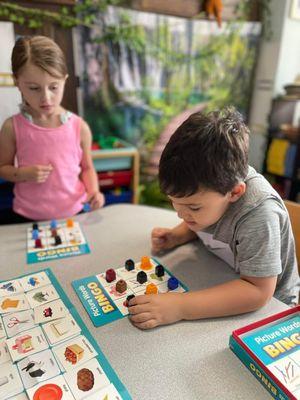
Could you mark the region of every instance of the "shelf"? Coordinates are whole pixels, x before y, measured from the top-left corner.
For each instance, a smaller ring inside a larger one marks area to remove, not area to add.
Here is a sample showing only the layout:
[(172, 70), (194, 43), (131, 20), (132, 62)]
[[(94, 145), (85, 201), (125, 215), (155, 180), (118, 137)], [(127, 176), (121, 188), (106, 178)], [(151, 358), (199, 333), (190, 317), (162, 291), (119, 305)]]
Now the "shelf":
[[(98, 173), (109, 171), (115, 171), (115, 172), (124, 170), (131, 171), (132, 177), (130, 187), (132, 191), (131, 196), (131, 202), (137, 205), (138, 201), (139, 170), (139, 155), (138, 150), (134, 147), (127, 147), (125, 148), (104, 149), (96, 150), (92, 150), (92, 157), (95, 168)], [(129, 202), (127, 197), (125, 202)]]

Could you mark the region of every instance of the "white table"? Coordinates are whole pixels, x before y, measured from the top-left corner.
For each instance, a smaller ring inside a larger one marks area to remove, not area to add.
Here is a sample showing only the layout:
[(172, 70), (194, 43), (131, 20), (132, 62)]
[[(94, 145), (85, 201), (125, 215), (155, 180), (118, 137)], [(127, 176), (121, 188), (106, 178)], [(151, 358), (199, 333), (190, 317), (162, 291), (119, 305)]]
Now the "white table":
[[(83, 256), (66, 258), (62, 261), (53, 261), (30, 265), (26, 265), (26, 234), (27, 224), (0, 226), (0, 279), (8, 279), (48, 267), (55, 273), (65, 291), (77, 309), (87, 327), (98, 342), (109, 361), (135, 400), (173, 400), (220, 399), (225, 400), (270, 399), (269, 394), (229, 349), (228, 342), (232, 330), (286, 309), (286, 305), (273, 298), (268, 304), (258, 311), (240, 316), (194, 321), (186, 321), (148, 331), (141, 331), (132, 326), (127, 317), (99, 328), (95, 328), (71, 286), (73, 280), (98, 273), (110, 267), (120, 267), (128, 257), (138, 261), (142, 255), (150, 255), (150, 234), (153, 226), (166, 226), (171, 227), (178, 223), (176, 212), (143, 206), (122, 204), (110, 206), (96, 212), (81, 215), (76, 218), (81, 224), (91, 249), (91, 253)], [(180, 247), (158, 259), (192, 290), (203, 288), (238, 277), (225, 263), (208, 252), (198, 240)]]

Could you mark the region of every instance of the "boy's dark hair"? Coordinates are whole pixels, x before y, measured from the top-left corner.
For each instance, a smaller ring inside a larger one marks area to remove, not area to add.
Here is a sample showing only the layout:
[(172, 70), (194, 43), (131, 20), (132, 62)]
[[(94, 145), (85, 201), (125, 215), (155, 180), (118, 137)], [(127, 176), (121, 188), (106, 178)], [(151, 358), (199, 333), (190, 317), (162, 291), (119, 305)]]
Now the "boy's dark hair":
[(237, 183), (246, 178), (248, 168), (249, 129), (245, 124), (241, 115), (232, 106), (220, 111), (214, 111), (207, 114), (200, 112), (192, 114), (175, 132), (171, 137), (162, 154), (159, 166), (159, 179), (162, 192), (175, 197), (185, 197), (194, 194), (200, 190), (210, 190), (218, 192), (224, 195), (232, 190)]

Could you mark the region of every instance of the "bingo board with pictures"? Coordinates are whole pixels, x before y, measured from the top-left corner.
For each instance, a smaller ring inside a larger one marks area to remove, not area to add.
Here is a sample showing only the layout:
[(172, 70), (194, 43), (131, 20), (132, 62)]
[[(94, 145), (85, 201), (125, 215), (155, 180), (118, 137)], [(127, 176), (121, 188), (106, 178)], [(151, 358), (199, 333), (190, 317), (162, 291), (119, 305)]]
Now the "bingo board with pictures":
[(231, 334), (229, 343), (231, 349), (270, 394), (274, 398), (280, 400), (300, 400), (300, 306), (296, 306), (236, 330)]
[(0, 400), (8, 399), (27, 400), (43, 400), (47, 399), (56, 400), (128, 400), (132, 398), (106, 359), (96, 341), (87, 330), (75, 308), (69, 300), (53, 274), (48, 268), (41, 271), (0, 283)]
[(104, 272), (97, 275), (87, 277), (72, 282), (72, 286), (80, 299), (94, 325), (98, 327), (127, 316), (129, 314), (128, 307), (128, 302), (130, 298), (137, 295), (173, 292), (184, 292), (188, 290), (186, 286), (176, 278), (173, 274), (157, 261), (145, 255), (138, 263), (130, 259), (126, 260), (123, 267), (115, 269), (109, 268)]
[(90, 249), (79, 223), (71, 218), (64, 221), (59, 221), (53, 220), (49, 223), (36, 223), (32, 224), (32, 227), (27, 229), (27, 264), (60, 259), (90, 253)]

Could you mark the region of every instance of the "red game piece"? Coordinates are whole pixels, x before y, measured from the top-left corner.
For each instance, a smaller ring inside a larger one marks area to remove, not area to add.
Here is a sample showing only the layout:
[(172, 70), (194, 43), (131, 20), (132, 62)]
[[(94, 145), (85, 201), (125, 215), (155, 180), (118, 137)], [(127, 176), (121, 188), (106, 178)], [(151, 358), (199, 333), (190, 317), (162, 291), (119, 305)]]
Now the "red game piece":
[(42, 247), (42, 242), (40, 238), (36, 238), (38, 239), (35, 239), (35, 248), (42, 248), (43, 246)]
[(111, 269), (106, 270), (105, 278), (108, 283), (109, 283), (115, 280), (116, 278), (116, 274), (115, 270), (111, 268)]

